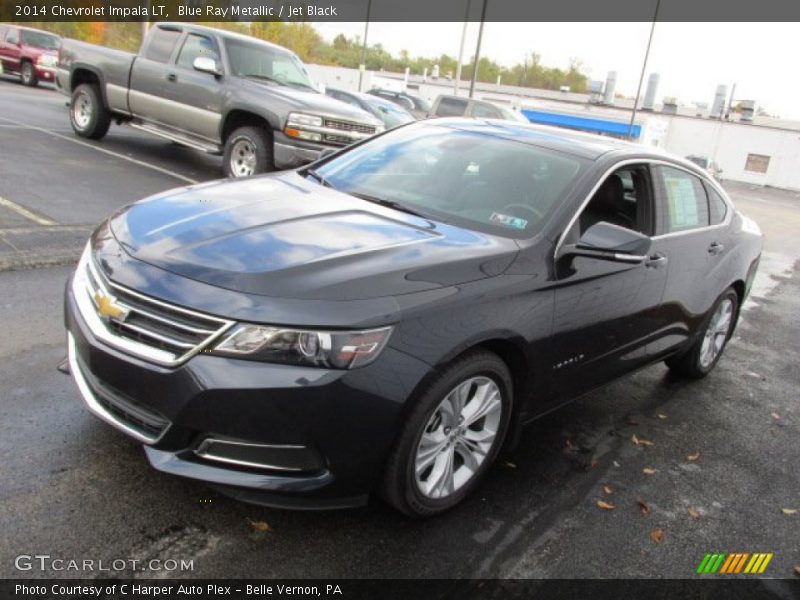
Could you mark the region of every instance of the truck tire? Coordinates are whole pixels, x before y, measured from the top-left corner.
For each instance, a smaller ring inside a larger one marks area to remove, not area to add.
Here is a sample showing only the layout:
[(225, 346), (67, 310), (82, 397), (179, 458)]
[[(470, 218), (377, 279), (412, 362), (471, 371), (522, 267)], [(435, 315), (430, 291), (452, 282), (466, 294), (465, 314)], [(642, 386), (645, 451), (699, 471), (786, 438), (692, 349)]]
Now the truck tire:
[(70, 119), (73, 130), (78, 136), (90, 139), (98, 140), (104, 137), (108, 131), (111, 123), (111, 114), (104, 105), (98, 86), (86, 83), (78, 85), (73, 92), (70, 108)]
[(232, 178), (249, 176), (274, 170), (272, 138), (264, 128), (255, 126), (243, 126), (233, 131), (225, 142), (224, 159), (224, 169), (226, 176)]
[(33, 65), (28, 59), (22, 62), (20, 70), (20, 80), (22, 84), (29, 87), (35, 87), (38, 83), (38, 79)]

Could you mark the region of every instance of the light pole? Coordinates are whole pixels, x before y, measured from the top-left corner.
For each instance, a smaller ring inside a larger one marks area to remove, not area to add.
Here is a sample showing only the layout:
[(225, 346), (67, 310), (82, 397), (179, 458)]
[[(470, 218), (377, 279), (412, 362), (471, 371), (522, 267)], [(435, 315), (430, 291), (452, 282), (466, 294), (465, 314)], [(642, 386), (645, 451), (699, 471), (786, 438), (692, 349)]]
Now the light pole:
[(628, 139), (632, 139), (632, 133), (643, 81), (649, 56), (650, 49), (654, 31), (659, 11), (661, 0), (657, 0), (652, 23), (645, 54), (644, 57), (636, 95), (630, 121), (627, 135)]
[(488, 0), (483, 0), (483, 4), (477, 42), (476, 47), (473, 70), (469, 92), (469, 98), (473, 98), (479, 63), (483, 29), (486, 15)]
[(469, 15), (471, 4), (471, 0), (467, 0), (466, 9), (459, 51), (454, 90), (454, 95), (458, 95), (462, 69), (464, 47), (468, 24), (469, 22)]
[(368, 0), (365, 25), (364, 36), (362, 48), (361, 64), (359, 66), (359, 80), (358, 91), (361, 92), (362, 90), (363, 77), (366, 69), (366, 61), (367, 43), (369, 23), (371, 8), (371, 0)]

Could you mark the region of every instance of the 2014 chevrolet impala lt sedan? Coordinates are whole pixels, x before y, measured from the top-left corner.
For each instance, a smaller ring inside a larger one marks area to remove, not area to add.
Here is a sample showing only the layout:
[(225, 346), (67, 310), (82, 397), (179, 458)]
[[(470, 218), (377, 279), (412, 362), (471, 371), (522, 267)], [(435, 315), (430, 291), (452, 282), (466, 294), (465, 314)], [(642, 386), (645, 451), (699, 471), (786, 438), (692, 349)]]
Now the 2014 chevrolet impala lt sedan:
[(438, 514), (464, 500), (526, 423), (585, 392), (662, 359), (675, 372), (695, 379), (707, 375), (720, 359), (758, 266), (762, 237), (755, 223), (736, 211), (720, 185), (692, 163), (625, 142), (509, 122), (456, 119), (417, 122), (377, 136), (294, 171), (174, 189), (126, 207), (98, 226), (65, 290), (69, 370), (91, 412), (142, 443), (154, 468), (205, 482), (239, 499), (268, 505), (314, 508), (359, 505), (375, 492), (409, 516)]

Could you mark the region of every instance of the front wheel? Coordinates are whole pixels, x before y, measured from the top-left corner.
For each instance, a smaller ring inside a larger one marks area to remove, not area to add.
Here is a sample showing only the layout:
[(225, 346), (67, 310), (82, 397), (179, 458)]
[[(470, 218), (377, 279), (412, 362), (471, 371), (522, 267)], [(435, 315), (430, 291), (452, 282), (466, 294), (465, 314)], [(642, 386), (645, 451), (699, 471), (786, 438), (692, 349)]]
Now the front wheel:
[(383, 495), (391, 505), (408, 515), (418, 517), (430, 516), (446, 511), (459, 503), (473, 490), (494, 460), (502, 445), (511, 415), (512, 403), (512, 380), (506, 364), (494, 354), (484, 351), (477, 351), (466, 355), (447, 366), (422, 394), (409, 415), (388, 462), (384, 478)]
[(701, 333), (690, 348), (682, 354), (669, 358), (665, 361), (670, 370), (680, 375), (695, 379), (705, 377), (715, 366), (721, 357), (734, 329), (738, 313), (738, 295), (734, 289), (730, 288), (720, 296), (702, 325)]
[(273, 159), (273, 150), (271, 138), (263, 128), (250, 126), (244, 126), (233, 131), (226, 141), (224, 155), (224, 167), (227, 177), (245, 177), (274, 170)]
[(26, 86), (32, 87), (38, 85), (38, 80), (32, 63), (28, 61), (24, 61), (21, 66), (20, 73), (20, 79), (22, 84)]
[(104, 105), (98, 87), (93, 84), (80, 84), (73, 92), (70, 108), (70, 119), (73, 130), (78, 136), (91, 139), (98, 140), (105, 136), (111, 126), (111, 115)]

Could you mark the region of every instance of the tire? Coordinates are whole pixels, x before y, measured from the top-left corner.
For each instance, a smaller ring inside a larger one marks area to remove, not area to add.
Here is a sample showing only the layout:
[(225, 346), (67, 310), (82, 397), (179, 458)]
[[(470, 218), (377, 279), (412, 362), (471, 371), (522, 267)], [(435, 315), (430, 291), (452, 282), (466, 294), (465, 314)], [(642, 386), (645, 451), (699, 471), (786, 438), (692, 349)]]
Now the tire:
[(739, 296), (733, 288), (728, 288), (717, 300), (703, 321), (698, 333), (697, 338), (689, 349), (679, 355), (668, 358), (665, 362), (671, 371), (679, 375), (693, 379), (701, 379), (710, 373), (719, 361), (734, 330), (738, 314)]
[[(512, 412), (513, 384), (508, 368), (498, 356), (486, 351), (473, 351), (459, 358), (442, 370), (420, 395), (409, 413), (387, 463), (381, 493), (387, 502), (405, 514), (414, 517), (429, 517), (451, 509), (462, 501), (479, 483), (495, 459), (503, 444)], [(453, 419), (441, 409), (462, 386), (467, 391), (466, 402), (461, 405), (464, 411), (454, 410), (465, 416), (464, 420)], [(469, 425), (469, 413), (476, 410), (480, 392), (485, 399), (494, 398), (493, 409)], [(468, 442), (487, 435), (493, 428), (496, 432), (490, 442), (484, 442), (480, 452), (470, 452)], [(452, 477), (438, 477), (437, 473), (450, 473)], [(474, 457), (468, 465), (465, 452)], [(423, 444), (427, 445), (428, 453), (424, 451)]]
[(20, 80), (23, 85), (30, 87), (34, 87), (38, 85), (38, 79), (33, 65), (30, 61), (26, 60), (22, 62), (20, 70)]
[(243, 177), (274, 171), (272, 138), (264, 128), (253, 126), (243, 126), (233, 131), (226, 141), (224, 153), (224, 170), (227, 177)]
[(111, 114), (104, 105), (97, 84), (80, 84), (73, 92), (70, 107), (70, 119), (73, 130), (78, 136), (90, 139), (99, 140), (107, 134), (111, 124)]

